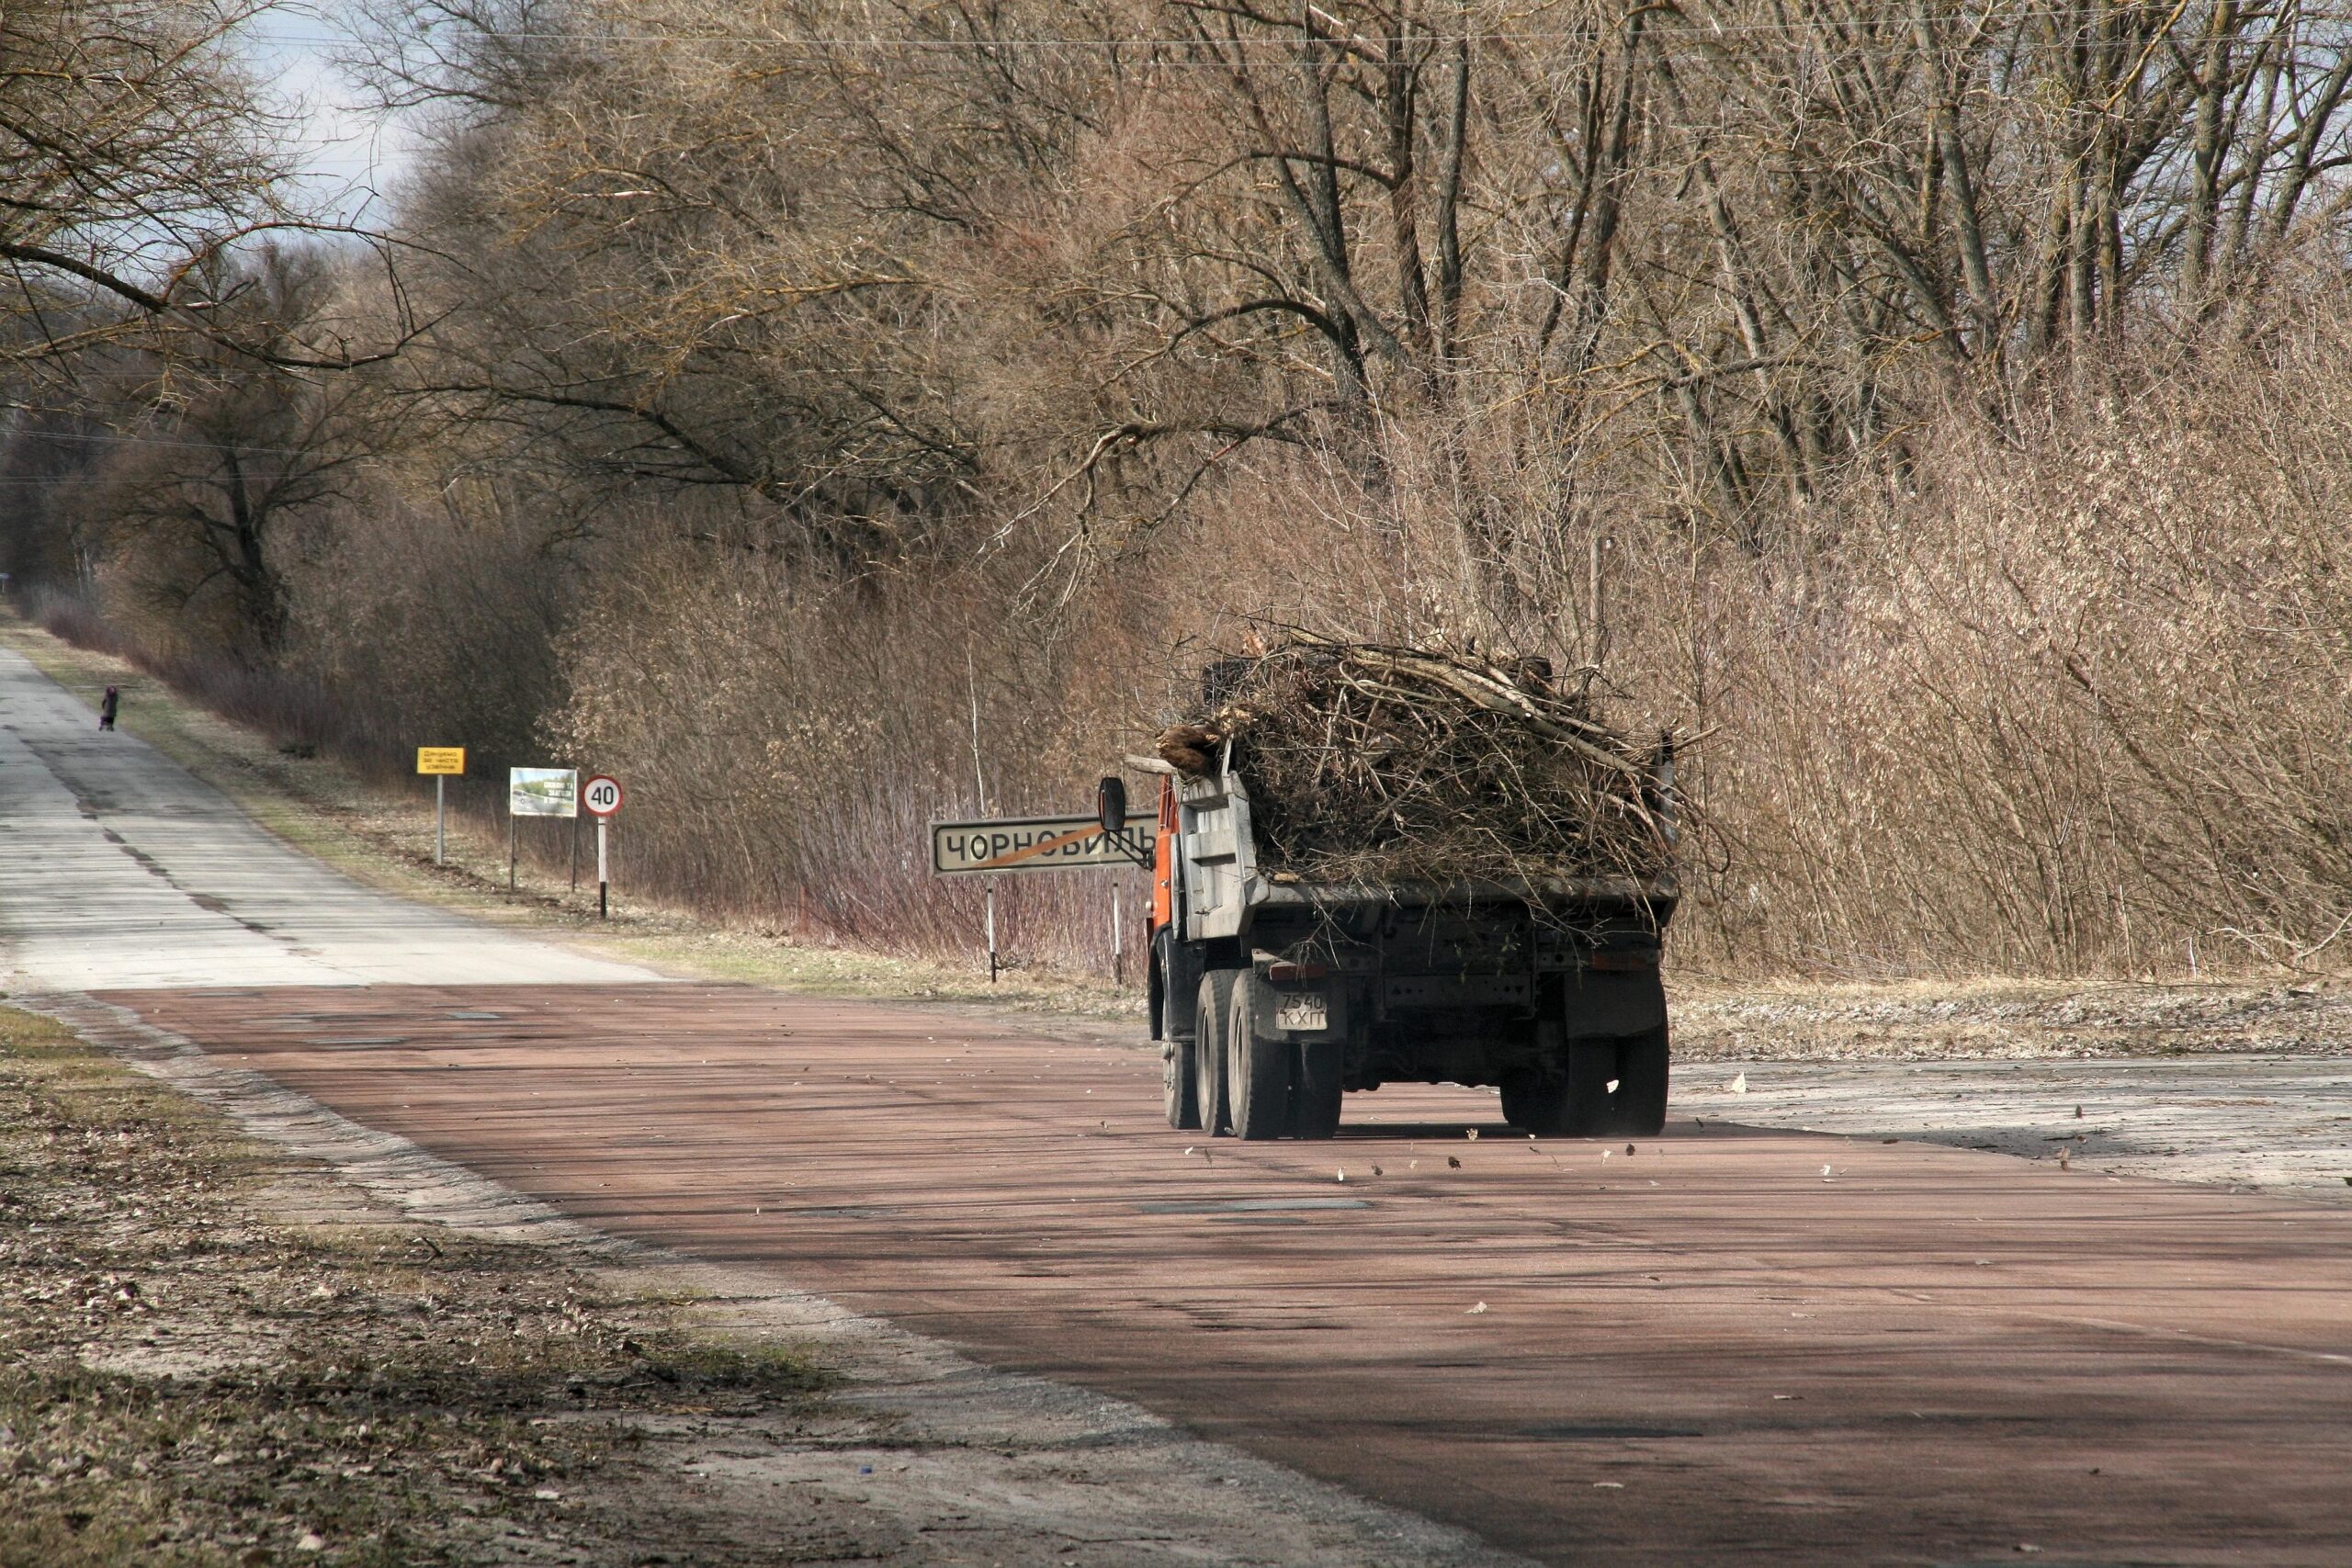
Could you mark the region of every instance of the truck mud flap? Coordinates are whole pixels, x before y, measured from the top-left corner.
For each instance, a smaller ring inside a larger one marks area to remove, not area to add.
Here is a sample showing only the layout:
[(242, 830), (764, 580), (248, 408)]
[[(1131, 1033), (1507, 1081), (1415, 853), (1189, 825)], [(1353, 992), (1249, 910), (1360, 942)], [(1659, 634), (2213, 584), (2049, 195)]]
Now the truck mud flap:
[(1656, 972), (1598, 972), (1583, 969), (1564, 976), (1564, 1024), (1569, 1037), (1636, 1035), (1665, 1027), (1666, 1003), (1661, 978)]

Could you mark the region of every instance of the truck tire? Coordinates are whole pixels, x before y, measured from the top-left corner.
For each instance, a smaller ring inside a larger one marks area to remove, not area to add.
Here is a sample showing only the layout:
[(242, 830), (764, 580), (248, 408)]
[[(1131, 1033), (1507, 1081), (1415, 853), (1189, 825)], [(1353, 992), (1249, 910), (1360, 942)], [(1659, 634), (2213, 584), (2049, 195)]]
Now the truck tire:
[(1588, 1038), (1569, 1041), (1566, 1051), (1566, 1111), (1560, 1134), (1573, 1137), (1611, 1136), (1615, 1100), (1608, 1086), (1620, 1078), (1616, 1041), (1609, 1038)]
[(1611, 1040), (1570, 1040), (1559, 1023), (1547, 1021), (1537, 1026), (1535, 1062), (1506, 1073), (1501, 1083), (1501, 1107), (1505, 1119), (1523, 1131), (1541, 1136), (1592, 1137), (1605, 1134), (1611, 1102), (1608, 1082), (1616, 1076), (1616, 1055)]
[(1178, 1130), (1196, 1130), (1200, 1125), (1194, 1041), (1162, 1040), (1164, 1109), (1170, 1127)]
[(1227, 1106), (1224, 1077), (1225, 1047), (1231, 1008), (1234, 971), (1211, 969), (1203, 974), (1199, 986), (1193, 1055), (1195, 1126), (1214, 1136), (1227, 1131)]
[(1616, 1135), (1652, 1137), (1661, 1133), (1665, 1124), (1668, 1094), (1669, 1056), (1668, 1031), (1661, 1027), (1618, 1040), (1615, 1074), (1620, 1087), (1610, 1099), (1610, 1132)]
[(1499, 1089), (1503, 1119), (1522, 1131), (1539, 1136), (1559, 1136), (1566, 1133), (1569, 1120), (1569, 1081), (1564, 1075), (1549, 1074), (1534, 1068), (1521, 1068), (1506, 1075)]
[(1277, 1139), (1289, 1130), (1295, 1048), (1287, 1039), (1268, 1040), (1261, 1036), (1271, 1028), (1275, 1006), (1272, 988), (1254, 969), (1236, 971), (1229, 1009), (1225, 1073), (1227, 1101), (1232, 1134), (1247, 1141)]
[(1335, 1135), (1341, 1118), (1346, 1049), (1343, 1040), (1301, 1042), (1296, 1047), (1297, 1064), (1293, 1094), (1293, 1135), (1301, 1139), (1329, 1139)]

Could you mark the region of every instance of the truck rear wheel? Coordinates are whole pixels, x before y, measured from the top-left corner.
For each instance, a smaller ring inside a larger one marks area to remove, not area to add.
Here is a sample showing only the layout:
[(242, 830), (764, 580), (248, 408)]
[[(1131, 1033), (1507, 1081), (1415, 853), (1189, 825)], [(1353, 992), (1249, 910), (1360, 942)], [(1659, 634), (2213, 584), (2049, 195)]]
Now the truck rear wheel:
[(1214, 1136), (1227, 1130), (1227, 1109), (1224, 1076), (1226, 1046), (1233, 989), (1234, 971), (1211, 969), (1203, 974), (1197, 995), (1194, 1043), (1191, 1054), (1193, 1072), (1194, 1125)]
[(1267, 1140), (1281, 1137), (1289, 1129), (1295, 1047), (1286, 1039), (1268, 1041), (1260, 1036), (1273, 1022), (1274, 1000), (1272, 987), (1253, 969), (1236, 973), (1228, 1018), (1225, 1077), (1231, 1131), (1245, 1140)]
[(1293, 1092), (1293, 1135), (1302, 1139), (1329, 1139), (1335, 1135), (1341, 1118), (1345, 1046), (1341, 1040), (1301, 1042), (1297, 1046), (1297, 1068)]
[(1539, 1136), (1557, 1136), (1566, 1134), (1569, 1122), (1570, 1084), (1566, 1077), (1551, 1075), (1532, 1068), (1514, 1071), (1504, 1077), (1500, 1087), (1501, 1111), (1506, 1121), (1521, 1130)]
[(1193, 1130), (1201, 1126), (1196, 1077), (1195, 1042), (1170, 1039), (1162, 1041), (1164, 1108), (1170, 1127), (1179, 1130)]
[(1616, 1074), (1619, 1088), (1610, 1099), (1610, 1131), (1615, 1134), (1645, 1137), (1657, 1135), (1664, 1128), (1668, 1096), (1669, 1059), (1668, 1030), (1661, 1027), (1616, 1041)]

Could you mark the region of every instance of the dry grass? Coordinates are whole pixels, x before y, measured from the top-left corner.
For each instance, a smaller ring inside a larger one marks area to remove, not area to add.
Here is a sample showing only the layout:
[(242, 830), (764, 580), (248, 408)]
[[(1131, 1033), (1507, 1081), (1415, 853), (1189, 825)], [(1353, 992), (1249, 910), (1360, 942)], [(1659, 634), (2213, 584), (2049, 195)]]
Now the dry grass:
[[(566, 1499), (639, 1442), (632, 1422), (677, 1405), (800, 1408), (820, 1380), (798, 1358), (689, 1335), (664, 1299), (629, 1294), (537, 1247), (491, 1243), (419, 1228), (229, 1133), (186, 1100), (89, 1051), (52, 1024), (0, 1009), (0, 1253), (11, 1286), (0, 1306), (0, 1563), (17, 1568), (110, 1564), (402, 1563), (487, 1560), (515, 1540), (571, 1534), (582, 1516)], [(344, 1224), (289, 1225), (270, 1216), (286, 1204), (343, 1212)]]

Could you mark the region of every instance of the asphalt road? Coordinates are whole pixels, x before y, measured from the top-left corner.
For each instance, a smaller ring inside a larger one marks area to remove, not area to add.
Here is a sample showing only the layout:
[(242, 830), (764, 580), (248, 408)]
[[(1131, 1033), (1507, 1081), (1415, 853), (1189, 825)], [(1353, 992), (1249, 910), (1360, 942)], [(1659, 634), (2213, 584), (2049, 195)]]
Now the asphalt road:
[(130, 733), (97, 731), (95, 713), (14, 651), (0, 649), (0, 984), (11, 990), (76, 990), (100, 987), (422, 983), (619, 983), (657, 979), (652, 973), (529, 941), (364, 887), (254, 825), (237, 807)]
[[(1435, 1089), (1351, 1097), (1343, 1137), (1331, 1145), (1214, 1145), (1158, 1124), (1157, 1061), (1148, 1051), (954, 1015), (698, 985), (537, 984), (589, 959), (509, 957), (521, 942), (387, 902), (336, 877), (316, 910), (259, 866), (262, 852), (290, 856), (288, 877), (320, 876), (155, 759), (86, 761), (0, 662), (0, 818), (14, 833), (0, 908), (8, 964), (49, 989), (86, 988), (368, 1124), (399, 1134), (609, 1231), (782, 1276), (1012, 1366), (1130, 1397), (1195, 1429), (1551, 1562), (2345, 1562), (2352, 1550), (2352, 1213), (1937, 1145), (1687, 1121), (1638, 1145), (1528, 1141), (1495, 1122), (1491, 1096)], [(75, 856), (68, 877), (20, 863), (53, 842)], [(175, 903), (98, 857), (90, 834)], [(242, 939), (214, 924), (207, 899), (232, 907)], [(95, 908), (75, 878), (111, 879)]]
[(1634, 1147), (1513, 1137), (1483, 1095), (1433, 1089), (1351, 1099), (1346, 1135), (1331, 1145), (1206, 1145), (1157, 1124), (1157, 1064), (1148, 1053), (908, 1010), (779, 996), (744, 987), (123, 993), (113, 999), (279, 1082), (617, 1233), (721, 1260), (777, 1266), (797, 1283), (973, 1349), (981, 1359), (1128, 1396), (1199, 1430), (1557, 1563), (1743, 1562), (2343, 1562), (2352, 1534), (2352, 1214), (1943, 1147), (1684, 1122)]

